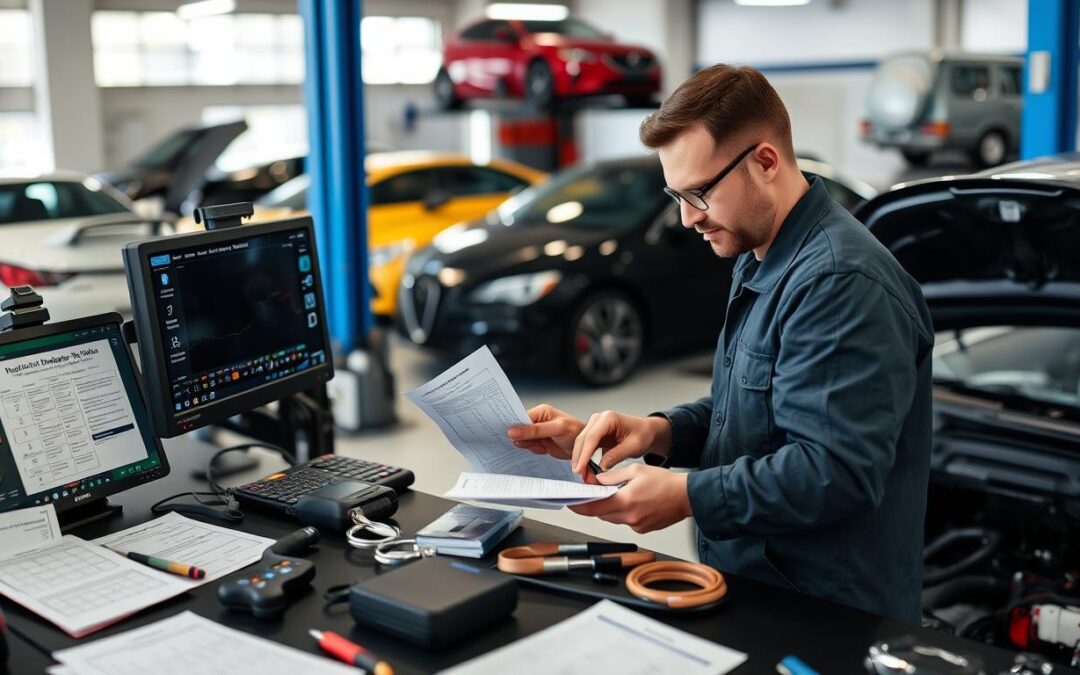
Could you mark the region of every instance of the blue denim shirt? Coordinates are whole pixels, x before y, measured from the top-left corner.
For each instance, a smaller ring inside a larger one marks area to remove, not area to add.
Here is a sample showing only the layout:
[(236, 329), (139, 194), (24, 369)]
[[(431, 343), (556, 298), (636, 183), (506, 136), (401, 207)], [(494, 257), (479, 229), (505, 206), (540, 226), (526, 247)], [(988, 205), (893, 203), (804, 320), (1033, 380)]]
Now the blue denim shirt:
[(670, 465), (699, 467), (688, 476), (689, 498), (698, 529), (698, 549), (702, 561), (716, 568), (896, 618), (919, 621), (923, 540), (931, 435), (931, 376), (932, 324), (920, 287), (863, 225), (835, 203), (817, 178), (786, 219), (762, 262), (745, 253), (735, 265), (726, 322), (716, 350), (711, 395), (663, 413), (674, 426)]

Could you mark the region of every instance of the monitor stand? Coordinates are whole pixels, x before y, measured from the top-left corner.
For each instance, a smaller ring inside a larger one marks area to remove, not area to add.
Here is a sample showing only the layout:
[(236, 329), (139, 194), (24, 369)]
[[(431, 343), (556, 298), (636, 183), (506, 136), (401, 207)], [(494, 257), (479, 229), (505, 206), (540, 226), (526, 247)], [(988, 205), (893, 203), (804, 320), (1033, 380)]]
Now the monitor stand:
[(65, 533), (87, 524), (112, 516), (121, 514), (122, 505), (110, 502), (105, 498), (99, 498), (57, 514), (61, 532)]

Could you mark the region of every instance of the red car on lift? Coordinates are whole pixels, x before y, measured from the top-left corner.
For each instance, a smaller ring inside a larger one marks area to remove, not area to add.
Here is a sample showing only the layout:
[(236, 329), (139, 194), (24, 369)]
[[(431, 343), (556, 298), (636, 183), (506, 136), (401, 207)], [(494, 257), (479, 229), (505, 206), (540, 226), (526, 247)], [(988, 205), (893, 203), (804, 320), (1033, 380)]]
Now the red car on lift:
[(469, 25), (447, 40), (444, 50), (443, 62), (435, 81), (435, 94), (441, 109), (458, 109), (466, 99), (488, 97), (523, 97), (538, 106), (549, 106), (557, 97), (616, 94), (623, 95), (631, 106), (648, 105), (661, 88), (661, 68), (654, 54), (646, 48), (617, 43), (612, 36), (576, 18), (567, 17), (560, 19), (485, 19)]

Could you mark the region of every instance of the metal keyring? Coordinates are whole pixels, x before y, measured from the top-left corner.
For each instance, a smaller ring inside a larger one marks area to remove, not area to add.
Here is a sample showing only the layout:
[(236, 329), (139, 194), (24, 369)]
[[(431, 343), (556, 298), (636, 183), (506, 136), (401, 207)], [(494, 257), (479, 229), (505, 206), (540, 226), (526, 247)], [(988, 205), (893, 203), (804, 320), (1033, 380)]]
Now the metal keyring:
[[(391, 524), (372, 521), (365, 516), (358, 509), (351, 512), (351, 519), (355, 524), (346, 533), (347, 540), (351, 547), (363, 550), (369, 550), (374, 549), (383, 544), (397, 540), (401, 533), (399, 528)], [(358, 536), (362, 531), (375, 536), (372, 537), (362, 537)]]
[[(420, 546), (415, 539), (402, 539), (379, 544), (375, 549), (374, 558), (378, 563), (389, 566), (398, 566), (417, 559), (436, 556), (436, 549), (429, 547)], [(391, 550), (401, 546), (409, 546), (409, 550)]]

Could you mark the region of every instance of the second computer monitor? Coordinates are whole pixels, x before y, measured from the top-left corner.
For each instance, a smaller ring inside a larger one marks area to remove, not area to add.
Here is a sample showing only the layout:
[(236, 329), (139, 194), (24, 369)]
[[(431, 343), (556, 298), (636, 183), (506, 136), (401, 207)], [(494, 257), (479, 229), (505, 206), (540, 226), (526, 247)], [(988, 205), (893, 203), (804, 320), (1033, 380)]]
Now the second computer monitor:
[(152, 415), (159, 434), (167, 438), (213, 423), (330, 380), (333, 371), (314, 236), (310, 217), (235, 227), (129, 244), (125, 249), (125, 263), (132, 299), (142, 364), (149, 391)]

